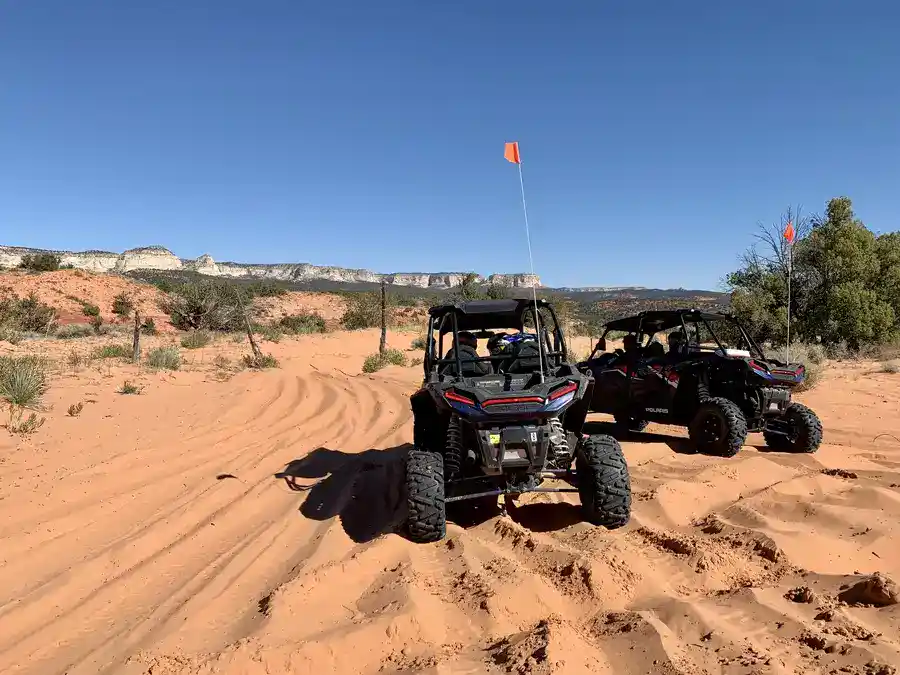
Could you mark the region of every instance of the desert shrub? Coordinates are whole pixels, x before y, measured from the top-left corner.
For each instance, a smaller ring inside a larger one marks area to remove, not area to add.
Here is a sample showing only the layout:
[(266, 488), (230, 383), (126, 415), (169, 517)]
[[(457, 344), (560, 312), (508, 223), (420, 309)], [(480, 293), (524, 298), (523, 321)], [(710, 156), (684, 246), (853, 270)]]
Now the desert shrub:
[(244, 290), (250, 298), (257, 297), (274, 297), (286, 294), (288, 292), (287, 289), (271, 281), (257, 281), (245, 285)]
[(286, 333), (297, 335), (301, 334), (324, 333), (327, 329), (325, 320), (322, 316), (314, 312), (285, 316), (280, 319), (277, 324), (280, 329)]
[(36, 272), (42, 272), (55, 271), (60, 269), (61, 257), (58, 255), (50, 253), (38, 253), (34, 254), (23, 254), (19, 267), (26, 270)]
[(224, 356), (220, 354), (214, 358), (213, 363), (216, 368), (223, 369), (227, 369), (231, 364), (231, 360)]
[(252, 328), (254, 333), (260, 335), (265, 340), (276, 343), (281, 342), (282, 334), (278, 327), (264, 324), (259, 324), (253, 323)]
[(82, 305), (82, 313), (87, 317), (100, 317), (100, 308), (92, 303), (84, 302)]
[(426, 336), (419, 336), (414, 339), (411, 344), (411, 349), (418, 350), (424, 350), (426, 347)]
[(62, 339), (74, 339), (88, 337), (94, 335), (95, 333), (94, 329), (89, 325), (83, 324), (68, 324), (59, 327), (56, 332), (56, 337)]
[(244, 365), (249, 368), (258, 369), (275, 368), (279, 366), (277, 359), (271, 354), (262, 355), (259, 359), (252, 355), (245, 354), (242, 360)]
[(133, 354), (133, 346), (126, 344), (109, 344), (98, 347), (91, 355), (95, 358), (103, 359), (112, 358), (131, 358)]
[(31, 293), (26, 298), (6, 297), (0, 299), (0, 324), (11, 330), (34, 332), (48, 332), (53, 326), (57, 317), (57, 313), (55, 309), (39, 301), (35, 294)]
[[(380, 293), (370, 292), (360, 292), (348, 296), (348, 305), (340, 321), (342, 327), (348, 330), (354, 330), (379, 327), (381, 322)], [(388, 322), (391, 323), (391, 306), (387, 307), (388, 315)]]
[(135, 384), (128, 380), (125, 380), (122, 385), (117, 391), (121, 394), (126, 395), (134, 395), (141, 394), (143, 390), (143, 387)]
[(20, 343), (23, 338), (23, 333), (14, 327), (6, 324), (0, 324), (0, 341), (5, 341), (15, 345)]
[(141, 332), (145, 335), (153, 336), (158, 334), (158, 330), (156, 327), (155, 322), (153, 318), (147, 318), (142, 324), (140, 328)]
[(67, 413), (70, 417), (77, 417), (82, 412), (84, 405), (80, 400), (77, 404), (73, 404), (69, 406)]
[(372, 373), (388, 365), (406, 366), (406, 356), (402, 351), (395, 349), (386, 349), (383, 354), (376, 353), (368, 356), (365, 360), (361, 371), (367, 373)]
[(182, 284), (175, 288), (169, 296), (162, 301), (161, 307), (170, 317), (172, 325), (181, 330), (238, 331), (244, 326), (243, 310), (249, 298), (247, 294), (235, 286), (213, 281), (201, 281)]
[(128, 295), (124, 293), (116, 295), (112, 303), (112, 312), (117, 315), (124, 318), (129, 317), (133, 312), (135, 307), (134, 302), (130, 299)]
[(410, 365), (415, 366), (422, 365), (424, 361), (424, 359), (420, 357), (414, 357), (410, 363)]
[(880, 368), (881, 372), (893, 374), (900, 372), (900, 363), (893, 361), (881, 363), (881, 367)]
[(27, 435), (33, 433), (43, 426), (46, 420), (44, 417), (40, 417), (34, 412), (30, 413), (27, 418), (23, 419), (23, 409), (15, 406), (10, 406), (8, 422), (6, 426), (9, 431), (16, 434)]
[(177, 347), (171, 346), (159, 347), (150, 351), (147, 356), (147, 362), (151, 367), (172, 370), (179, 370), (181, 363), (181, 356)]
[(37, 406), (49, 387), (46, 365), (43, 359), (32, 356), (23, 356), (19, 357), (0, 357), (0, 397), (11, 407), (25, 408)]
[(196, 330), (181, 338), (181, 346), (187, 349), (196, 349), (204, 347), (208, 345), (212, 342), (212, 337), (208, 332), (200, 330)]
[(177, 288), (177, 284), (171, 280), (163, 278), (161, 279), (154, 279), (151, 283), (162, 292), (167, 294), (173, 292)]

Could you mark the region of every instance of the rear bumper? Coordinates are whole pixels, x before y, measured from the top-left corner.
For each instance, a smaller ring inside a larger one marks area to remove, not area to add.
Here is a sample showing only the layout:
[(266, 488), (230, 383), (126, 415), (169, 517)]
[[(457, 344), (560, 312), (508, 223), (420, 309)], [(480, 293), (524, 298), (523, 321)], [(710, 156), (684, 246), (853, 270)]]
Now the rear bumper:
[(550, 440), (547, 426), (527, 425), (516, 426), (494, 427), (487, 426), (477, 429), (476, 434), (482, 459), (482, 468), (486, 475), (499, 475), (511, 470), (540, 470), (545, 466)]

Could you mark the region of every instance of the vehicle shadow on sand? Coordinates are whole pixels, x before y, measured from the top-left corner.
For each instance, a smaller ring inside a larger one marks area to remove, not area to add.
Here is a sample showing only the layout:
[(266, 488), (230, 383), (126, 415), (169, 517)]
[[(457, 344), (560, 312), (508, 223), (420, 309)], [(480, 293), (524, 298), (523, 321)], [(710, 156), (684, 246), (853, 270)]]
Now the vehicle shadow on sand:
[[(386, 534), (395, 534), (406, 538), (406, 512), (405, 465), (410, 443), (386, 449), (374, 449), (353, 453), (321, 447), (298, 459), (293, 460), (274, 477), (283, 480), (289, 489), (307, 495), (299, 508), (302, 515), (310, 520), (324, 521), (337, 517), (347, 535), (356, 543), (366, 543)], [(570, 504), (559, 503), (518, 505), (509, 504), (508, 513), (517, 522), (535, 531), (548, 531), (563, 528), (577, 521), (576, 512)], [(481, 498), (447, 504), (447, 520), (465, 529), (476, 527), (502, 514), (495, 498)]]
[(284, 480), (290, 490), (306, 493), (306, 497), (300, 507), (301, 514), (310, 520), (324, 521), (338, 516), (345, 532), (355, 543), (364, 543), (388, 533), (404, 534), (406, 516), (405, 461), (410, 445), (406, 444), (382, 450), (370, 449), (356, 454), (320, 447), (301, 458), (293, 460), (274, 477)]
[(584, 423), (584, 433), (592, 434), (609, 434), (621, 442), (623, 441), (637, 443), (662, 443), (667, 445), (674, 453), (688, 455), (695, 455), (699, 454), (689, 439), (650, 432), (624, 432), (612, 422), (600, 421), (589, 421)]

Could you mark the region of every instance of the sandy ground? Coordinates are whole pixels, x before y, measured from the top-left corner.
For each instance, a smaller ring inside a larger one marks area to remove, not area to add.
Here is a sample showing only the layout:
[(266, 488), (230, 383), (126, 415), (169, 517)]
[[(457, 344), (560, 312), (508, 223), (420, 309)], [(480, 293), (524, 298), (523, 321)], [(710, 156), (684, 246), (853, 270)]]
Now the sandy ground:
[[(457, 514), (443, 543), (416, 546), (397, 533), (403, 522), (402, 460), (412, 436), (408, 397), (420, 381), (421, 367), (392, 367), (369, 376), (359, 373), (364, 357), (377, 347), (377, 331), (311, 336), (262, 346), (281, 360), (281, 369), (237, 372), (230, 365), (246, 346), (226, 340), (189, 353), (185, 371), (160, 373), (110, 361), (71, 367), (65, 354), (74, 344), (28, 343), (4, 351), (42, 350), (60, 363), (47, 399), (46, 424), (29, 439), (0, 434), (0, 673), (41, 675), (112, 673), (126, 675), (330, 673), (682, 673), (812, 673), (889, 674), (900, 662), (900, 606), (885, 579), (863, 594), (857, 584), (875, 571), (900, 580), (900, 375), (882, 374), (869, 364), (833, 366), (817, 389), (798, 398), (815, 408), (824, 420), (827, 441), (815, 456), (768, 453), (757, 436), (732, 460), (689, 454), (680, 430), (657, 427), (624, 443), (635, 493), (632, 523), (613, 533), (581, 523), (575, 497), (542, 495), (523, 500), (506, 515), (468, 510)], [(126, 377), (145, 387), (139, 396), (115, 393)], [(415, 335), (393, 333), (389, 343), (405, 349)], [(78, 417), (66, 416), (68, 406), (80, 401), (86, 405)]]

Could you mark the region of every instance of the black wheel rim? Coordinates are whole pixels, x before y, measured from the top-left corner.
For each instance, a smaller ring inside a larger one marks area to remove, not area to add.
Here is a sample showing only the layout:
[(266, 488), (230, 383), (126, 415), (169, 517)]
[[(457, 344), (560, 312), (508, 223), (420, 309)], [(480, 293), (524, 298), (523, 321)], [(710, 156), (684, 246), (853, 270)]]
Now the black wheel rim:
[(703, 421), (700, 428), (700, 435), (703, 442), (708, 443), (715, 443), (721, 440), (724, 435), (724, 426), (721, 420), (716, 415), (708, 415)]

